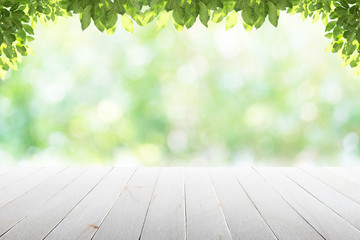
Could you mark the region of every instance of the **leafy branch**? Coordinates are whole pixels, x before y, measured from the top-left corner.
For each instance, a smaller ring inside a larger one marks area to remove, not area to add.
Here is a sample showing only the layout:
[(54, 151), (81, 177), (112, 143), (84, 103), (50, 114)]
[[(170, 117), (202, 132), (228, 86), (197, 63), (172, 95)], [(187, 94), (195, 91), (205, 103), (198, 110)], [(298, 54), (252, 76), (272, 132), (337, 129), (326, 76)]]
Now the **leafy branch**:
[(326, 37), (333, 41), (326, 47), (326, 51), (337, 52), (342, 59), (344, 66), (350, 65), (357, 76), (360, 72), (360, 1), (354, 0), (0, 0), (0, 78), (4, 79), (9, 68), (17, 70), (17, 64), (21, 62), (22, 57), (33, 53), (27, 44), (34, 39), (34, 30), (38, 22), (56, 21), (59, 16), (67, 16), (80, 15), (81, 28), (84, 30), (93, 22), (99, 31), (106, 32), (111, 35), (115, 32), (119, 18), (123, 28), (130, 32), (134, 32), (134, 22), (142, 27), (155, 20), (157, 31), (169, 23), (170, 13), (174, 20), (175, 28), (179, 31), (191, 28), (198, 18), (203, 25), (207, 27), (209, 22), (219, 23), (225, 19), (225, 29), (230, 29), (238, 23), (240, 14), (243, 27), (248, 31), (260, 28), (267, 18), (271, 24), (277, 27), (281, 10), (290, 14), (300, 13), (303, 19), (312, 18), (314, 23), (321, 18), (325, 27)]

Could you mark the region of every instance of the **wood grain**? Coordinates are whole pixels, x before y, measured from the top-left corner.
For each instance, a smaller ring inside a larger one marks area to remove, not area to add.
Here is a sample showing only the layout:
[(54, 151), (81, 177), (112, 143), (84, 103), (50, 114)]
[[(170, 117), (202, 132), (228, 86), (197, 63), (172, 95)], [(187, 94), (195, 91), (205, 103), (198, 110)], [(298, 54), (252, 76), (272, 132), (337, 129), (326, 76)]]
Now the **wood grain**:
[(228, 168), (210, 168), (210, 175), (216, 192), (218, 197), (230, 230), (231, 234), (234, 239), (262, 239), (267, 240), (276, 239), (276, 238), (250, 199), (233, 174)]
[[(35, 173), (40, 169), (38, 168), (20, 168), (16, 170), (18, 171), (13, 171), (0, 177), (0, 189), (6, 188), (19, 181), (26, 178), (28, 176)], [(6, 171), (5, 172), (6, 174)]]
[(212, 239), (220, 239), (224, 240), (232, 238), (220, 206), (220, 203), (213, 188), (207, 168), (187, 168), (185, 171), (186, 206), (187, 222), (187, 240)]
[(325, 169), (331, 172), (348, 180), (358, 185), (360, 185), (360, 171), (358, 168), (342, 167), (327, 167), (323, 169)]
[(352, 182), (325, 169), (317, 168), (301, 168), (307, 173), (325, 183), (334, 189), (360, 204), (360, 185), (358, 185)]
[(308, 192), (314, 197), (330, 208), (330, 209), (338, 214), (358, 229), (360, 229), (360, 205), (354, 201), (344, 195), (333, 189), (328, 185), (313, 177), (308, 175), (300, 169), (294, 168), (285, 168), (281, 170), (287, 177), (291, 179)]
[(86, 240), (91, 239), (102, 223), (108, 213), (123, 190), (125, 186), (135, 170), (134, 168), (115, 168), (110, 172), (98, 184), (59, 224), (45, 239), (48, 240), (52, 239), (55, 240)]
[(93, 238), (95, 240), (128, 239), (139, 239), (145, 219), (155, 185), (159, 172), (159, 168), (140, 168), (135, 173), (114, 205)]
[(70, 183), (84, 171), (84, 169), (72, 168), (68, 168), (39, 185), (30, 191), (21, 196), (0, 209), (0, 236), (2, 235), (17, 223), (39, 206), (52, 197), (52, 196), (65, 187)]
[(45, 168), (38, 171), (37, 171), (33, 174), (26, 177), (22, 180), (15, 183), (0, 190), (0, 208), (26, 193), (40, 184), (52, 176), (60, 172), (63, 168), (55, 168), (45, 169)]
[(281, 174), (279, 169), (259, 168), (257, 170), (279, 193), (285, 200), (295, 208), (298, 213), (302, 216), (326, 239), (342, 240), (344, 239), (353, 240), (360, 239), (360, 232), (353, 226), (310, 194), (294, 182), (284, 175)]
[(160, 172), (159, 176), (153, 196), (145, 222), (141, 236), (141, 240), (168, 240), (170, 235), (172, 240), (182, 240), (186, 238), (185, 225), (185, 211), (184, 178), (184, 170), (181, 168), (162, 168)]
[(310, 239), (314, 240), (317, 239), (323, 239), (323, 237), (290, 205), (256, 172), (250, 168), (234, 168), (233, 170), (240, 183), (248, 194), (261, 214), (278, 239), (288, 240), (287, 239), (297, 240)]
[(13, 167), (0, 167), (0, 177), (10, 173), (12, 171), (16, 169)]
[(336, 168), (206, 168), (199, 167), (183, 168), (150, 168), (142, 167), (136, 168), (102, 167), (70, 168), (43, 168), (39, 169), (11, 168), (0, 168), (0, 236), (0, 240), (35, 240), (39, 239), (54, 240), (110, 240), (114, 239), (129, 240), (240, 240), (245, 239), (316, 240), (320, 239), (339, 240), (360, 239), (360, 169)]
[(5, 234), (2, 239), (6, 239), (10, 240), (17, 239), (42, 239), (47, 236), (50, 231), (65, 217), (92, 189), (105, 175), (109, 170), (109, 168), (92, 168), (81, 175), (71, 183), (37, 208)]

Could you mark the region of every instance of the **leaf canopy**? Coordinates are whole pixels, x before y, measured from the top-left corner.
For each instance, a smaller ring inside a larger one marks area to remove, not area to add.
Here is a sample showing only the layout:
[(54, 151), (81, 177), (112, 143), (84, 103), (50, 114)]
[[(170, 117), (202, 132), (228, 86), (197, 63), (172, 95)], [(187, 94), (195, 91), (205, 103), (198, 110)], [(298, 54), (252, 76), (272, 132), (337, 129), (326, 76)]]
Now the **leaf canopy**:
[(173, 16), (175, 28), (179, 31), (192, 27), (198, 17), (203, 25), (207, 27), (210, 20), (215, 23), (226, 19), (225, 29), (233, 28), (238, 21), (238, 16), (241, 16), (244, 28), (251, 32), (254, 26), (257, 30), (268, 19), (270, 23), (277, 27), (281, 10), (290, 14), (300, 13), (303, 19), (312, 18), (315, 23), (320, 17), (325, 27), (326, 37), (332, 40), (326, 50), (338, 53), (342, 60), (344, 66), (349, 65), (353, 68), (355, 74), (360, 74), (360, 1), (354, 0), (0, 0), (0, 78), (4, 79), (9, 68), (16, 69), (19, 62), (21, 62), (22, 57), (32, 53), (27, 43), (34, 40), (34, 30), (38, 22), (56, 21), (59, 16), (67, 16), (80, 15), (81, 29), (85, 30), (92, 23), (102, 32), (106, 30), (109, 35), (113, 34), (116, 29), (117, 22), (120, 18), (122, 27), (130, 32), (134, 32), (134, 22), (142, 27), (155, 20), (157, 31), (169, 23), (169, 13)]

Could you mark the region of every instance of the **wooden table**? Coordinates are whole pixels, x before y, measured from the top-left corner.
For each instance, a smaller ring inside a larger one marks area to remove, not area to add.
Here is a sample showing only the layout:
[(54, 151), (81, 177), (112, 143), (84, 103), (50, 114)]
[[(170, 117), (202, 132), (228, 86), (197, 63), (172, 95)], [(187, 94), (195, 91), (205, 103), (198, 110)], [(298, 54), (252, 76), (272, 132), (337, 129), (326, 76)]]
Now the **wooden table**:
[(304, 239), (308, 240), (325, 239), (339, 239), (343, 240), (360, 239), (360, 169), (332, 168), (169, 168), (127, 168), (92, 167), (88, 168), (0, 168), (0, 240), (25, 240), (50, 239), (59, 240), (84, 239), (105, 240), (109, 239), (132, 240), (170, 240), (185, 239), (189, 240), (236, 239)]

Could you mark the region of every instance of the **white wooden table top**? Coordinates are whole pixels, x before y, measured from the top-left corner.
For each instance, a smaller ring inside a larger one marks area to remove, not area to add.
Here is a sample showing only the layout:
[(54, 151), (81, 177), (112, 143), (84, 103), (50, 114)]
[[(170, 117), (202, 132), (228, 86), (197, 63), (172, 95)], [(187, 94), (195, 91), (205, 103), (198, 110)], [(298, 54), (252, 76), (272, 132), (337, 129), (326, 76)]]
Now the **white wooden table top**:
[(129, 168), (91, 167), (89, 168), (0, 168), (0, 240), (29, 240), (46, 239), (61, 240), (84, 239), (105, 240), (109, 239), (132, 240), (183, 240), (280, 239), (288, 240), (297, 239), (315, 240), (319, 239), (360, 240), (360, 169), (352, 168), (201, 168)]

